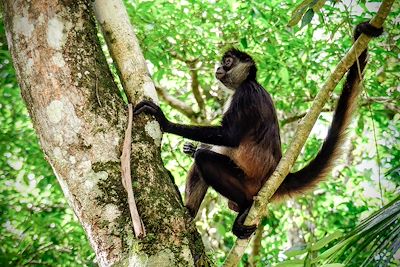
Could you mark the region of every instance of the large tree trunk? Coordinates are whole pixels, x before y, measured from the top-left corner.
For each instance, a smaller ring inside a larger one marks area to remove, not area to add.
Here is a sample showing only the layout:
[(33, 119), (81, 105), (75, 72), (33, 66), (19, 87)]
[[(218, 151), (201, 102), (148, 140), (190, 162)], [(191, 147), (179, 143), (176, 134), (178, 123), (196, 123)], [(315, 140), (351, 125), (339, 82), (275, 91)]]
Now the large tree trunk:
[(160, 160), (159, 141), (155, 136), (160, 136), (158, 127), (145, 127), (145, 121), (135, 122), (136, 129), (143, 129), (134, 135), (134, 143), (132, 147), (132, 176), (135, 181), (134, 191), (139, 211), (148, 235), (142, 241), (134, 237), (127, 201), (127, 196), (121, 182), (120, 163), (121, 147), (127, 120), (127, 112), (100, 47), (92, 11), (90, 1), (2, 0), (4, 9), (8, 43), (12, 54), (23, 98), (27, 106), (42, 147), (70, 204), (85, 230), (101, 266), (108, 266), (113, 264), (135, 266), (189, 266), (204, 253), (200, 237), (186, 213), (173, 185)]

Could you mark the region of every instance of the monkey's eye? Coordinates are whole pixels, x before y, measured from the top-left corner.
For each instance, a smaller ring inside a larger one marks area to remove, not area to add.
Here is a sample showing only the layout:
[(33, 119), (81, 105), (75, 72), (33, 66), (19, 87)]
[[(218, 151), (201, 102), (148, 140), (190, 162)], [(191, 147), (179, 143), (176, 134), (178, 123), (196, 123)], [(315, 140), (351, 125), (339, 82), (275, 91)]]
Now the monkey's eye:
[(223, 64), (227, 67), (231, 67), (233, 62), (233, 58), (229, 57), (225, 59), (225, 64)]

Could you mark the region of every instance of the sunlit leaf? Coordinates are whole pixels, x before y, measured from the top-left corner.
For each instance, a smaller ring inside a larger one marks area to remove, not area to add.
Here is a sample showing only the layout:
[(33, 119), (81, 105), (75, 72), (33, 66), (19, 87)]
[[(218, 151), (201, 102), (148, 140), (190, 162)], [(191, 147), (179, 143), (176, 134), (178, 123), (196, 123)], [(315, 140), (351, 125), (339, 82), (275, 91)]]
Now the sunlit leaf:
[(243, 37), (245, 38), (241, 38), (240, 40), (241, 46), (244, 48), (242, 49), (247, 49), (248, 48), (247, 39), (248, 38)]
[(314, 0), (305, 0), (299, 4), (293, 11), (292, 14), (291, 19), (287, 25), (291, 27), (297, 24), (303, 16), (309, 6), (313, 1)]
[(304, 261), (302, 260), (288, 260), (283, 262), (282, 262), (275, 265), (273, 266), (276, 267), (303, 267), (304, 265)]
[(309, 9), (304, 15), (302, 19), (301, 25), (301, 29), (302, 28), (310, 23), (315, 13), (314, 12), (312, 9)]
[(339, 231), (337, 231), (325, 237), (316, 242), (315, 244), (311, 246), (311, 250), (318, 250), (320, 249), (332, 241), (339, 238), (343, 235), (343, 233)]

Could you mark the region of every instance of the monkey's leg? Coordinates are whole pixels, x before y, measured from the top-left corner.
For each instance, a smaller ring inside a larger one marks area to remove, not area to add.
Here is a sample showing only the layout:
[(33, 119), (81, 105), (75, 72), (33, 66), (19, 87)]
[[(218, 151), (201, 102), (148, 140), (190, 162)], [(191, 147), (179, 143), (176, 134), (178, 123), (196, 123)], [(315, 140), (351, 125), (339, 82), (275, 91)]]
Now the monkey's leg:
[(256, 226), (247, 226), (243, 225), (246, 216), (253, 201), (252, 196), (247, 192), (245, 182), (245, 173), (228, 157), (206, 149), (198, 149), (195, 154), (195, 161), (203, 180), (221, 194), (237, 204), (239, 209), (239, 213), (232, 228), (234, 234), (239, 238), (247, 238), (256, 230)]
[(208, 188), (208, 186), (205, 181), (201, 177), (199, 171), (195, 163), (194, 163), (189, 171), (186, 182), (185, 191), (185, 205), (189, 211), (189, 212), (194, 219), (198, 211), (202, 201), (203, 200)]

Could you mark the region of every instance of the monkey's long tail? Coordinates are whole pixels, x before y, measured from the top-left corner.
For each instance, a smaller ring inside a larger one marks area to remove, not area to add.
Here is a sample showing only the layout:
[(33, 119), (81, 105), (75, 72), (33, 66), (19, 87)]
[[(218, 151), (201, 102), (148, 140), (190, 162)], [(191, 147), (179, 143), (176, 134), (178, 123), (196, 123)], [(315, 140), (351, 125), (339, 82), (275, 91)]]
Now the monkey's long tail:
[[(362, 73), (367, 63), (367, 48), (361, 54), (358, 59), (351, 67), (348, 72), (344, 86), (338, 102), (328, 134), (320, 150), (315, 158), (304, 168), (296, 172), (289, 174), (278, 189), (274, 196), (290, 195), (303, 192), (313, 187), (327, 175), (332, 169), (341, 152), (341, 147), (346, 137), (346, 130), (350, 122), (354, 110), (356, 106), (357, 98), (360, 92), (360, 82), (362, 78)], [(382, 29), (377, 29), (368, 23), (362, 23), (357, 26), (354, 35), (355, 40), (360, 36), (362, 32), (374, 37), (378, 36), (382, 33)]]

